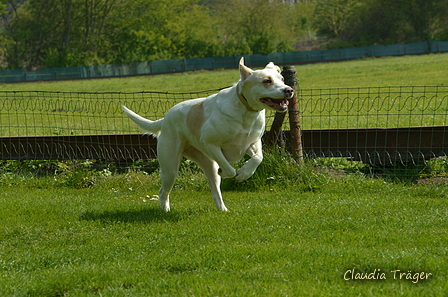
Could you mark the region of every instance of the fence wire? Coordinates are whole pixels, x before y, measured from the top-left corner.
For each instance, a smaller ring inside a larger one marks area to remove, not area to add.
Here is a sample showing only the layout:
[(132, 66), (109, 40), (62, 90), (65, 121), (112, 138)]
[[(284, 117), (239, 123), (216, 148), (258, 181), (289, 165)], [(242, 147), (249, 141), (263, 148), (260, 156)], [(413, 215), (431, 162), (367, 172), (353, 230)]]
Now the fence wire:
[(180, 102), (191, 99), (205, 97), (217, 92), (217, 90), (189, 93), (145, 92), (134, 92), (130, 93), (122, 92), (56, 92), (34, 91), (8, 91), (0, 92), (0, 136), (34, 136), (112, 134), (137, 133), (138, 129), (123, 113), (121, 106), (124, 105), (145, 117), (153, 120), (161, 118), (171, 107)]
[(362, 161), (364, 165), (371, 165), (366, 170), (373, 170), (397, 176), (447, 176), (448, 169), (448, 86), (400, 86), (396, 87), (337, 88), (329, 89), (301, 89), (298, 100), (301, 116), (302, 139), (307, 156), (326, 164), (330, 163), (336, 167), (348, 160)]
[[(305, 155), (311, 158), (342, 158), (362, 161), (367, 164), (384, 167), (413, 164), (428, 164), (436, 160), (448, 170), (447, 154), (448, 150), (448, 86), (401, 86), (394, 87), (339, 88), (329, 89), (301, 89), (298, 96), (298, 102)], [(152, 92), (55, 92), (33, 91), (0, 91), (0, 159), (9, 159), (13, 154), (15, 159), (66, 159), (84, 157), (106, 159), (110, 158), (131, 159), (148, 158), (151, 154), (144, 153), (144, 148), (133, 149), (133, 143), (110, 143), (136, 141), (134, 136), (127, 138), (119, 135), (134, 135), (141, 132), (122, 112), (120, 105), (124, 105), (145, 117), (154, 120), (161, 118), (173, 106), (181, 101), (209, 96), (220, 90), (211, 90), (202, 92), (184, 93)], [(267, 111), (267, 131), (275, 113)], [(143, 147), (151, 141), (138, 138), (138, 145)], [(286, 120), (283, 129), (289, 130)], [(127, 151), (114, 152), (114, 149)]]
[(299, 96), (299, 106), (301, 113), (303, 129), (345, 129), (354, 128), (358, 129), (377, 128), (417, 127), (434, 126), (446, 126), (448, 122), (448, 87), (442, 86), (413, 86), (407, 87), (402, 86), (398, 87), (376, 87), (354, 88), (314, 89), (302, 89)]

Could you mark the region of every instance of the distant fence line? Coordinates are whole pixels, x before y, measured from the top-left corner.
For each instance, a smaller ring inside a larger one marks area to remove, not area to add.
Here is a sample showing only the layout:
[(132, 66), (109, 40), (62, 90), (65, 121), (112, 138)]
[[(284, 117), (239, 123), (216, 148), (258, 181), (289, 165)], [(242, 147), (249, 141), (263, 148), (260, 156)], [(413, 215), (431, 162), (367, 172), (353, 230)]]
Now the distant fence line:
[[(448, 87), (408, 87), (340, 88), (334, 89), (302, 89), (298, 96), (304, 153), (308, 158), (327, 157), (346, 157), (379, 166), (391, 166), (410, 163), (420, 163), (432, 158), (448, 157)], [(8, 91), (0, 92), (0, 160), (45, 159), (49, 160), (94, 159), (110, 160), (122, 162), (156, 157), (155, 148), (156, 140), (149, 136), (141, 134), (134, 124), (121, 111), (122, 103), (146, 118), (159, 119), (175, 104), (184, 100), (207, 96), (219, 90), (211, 90), (206, 92), (186, 93), (140, 92), (131, 93), (109, 92), (76, 92)], [(274, 112), (267, 112), (267, 128), (272, 123)], [(283, 129), (288, 130), (287, 124)]]
[[(197, 58), (125, 63), (117, 65), (107, 64), (96, 66), (78, 66), (63, 68), (48, 68), (35, 71), (26, 71), (21, 69), (0, 71), (0, 82), (15, 82), (49, 80), (90, 78), (113, 77), (154, 74), (200, 70), (204, 69), (209, 70), (221, 68), (235, 68), (239, 60), (240, 56)], [(394, 56), (444, 52), (448, 52), (448, 41), (427, 41), (417, 43), (393, 45), (381, 45), (362, 47), (328, 50), (287, 52), (264, 55), (259, 54), (249, 55), (244, 55), (247, 64), (255, 67), (263, 65), (271, 61), (279, 65), (290, 65), (331, 61), (338, 61), (369, 57)]]

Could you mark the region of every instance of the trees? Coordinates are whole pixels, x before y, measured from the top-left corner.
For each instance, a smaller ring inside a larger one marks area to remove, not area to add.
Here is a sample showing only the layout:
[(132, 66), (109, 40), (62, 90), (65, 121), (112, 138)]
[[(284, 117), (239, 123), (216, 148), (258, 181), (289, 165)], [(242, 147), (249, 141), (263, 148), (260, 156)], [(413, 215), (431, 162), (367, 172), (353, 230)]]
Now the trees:
[(375, 44), (386, 44), (412, 42), (444, 38), (448, 38), (448, 22), (446, 16), (448, 12), (448, 0), (330, 0), (319, 0), (316, 10), (316, 18), (315, 27), (319, 34), (328, 38), (334, 43), (332, 47), (361, 46)]
[(9, 68), (24, 68), (29, 70), (44, 67), (69, 66), (90, 63), (97, 52), (97, 48), (102, 46), (105, 40), (104, 28), (105, 22), (116, 0), (29, 0), (21, 4), (13, 0), (5, 2), (8, 6), (8, 14), (3, 14), (3, 22), (5, 45), (5, 59)]
[(447, 21), (448, 9), (448, 0), (398, 0), (394, 3), (396, 8), (402, 10), (404, 19), (410, 26), (410, 39), (421, 40), (429, 40), (434, 38), (441, 31), (448, 29), (446, 19)]
[(45, 67), (84, 65), (107, 63), (117, 63), (146, 60), (179, 58), (187, 56), (200, 56), (214, 53), (209, 49), (212, 33), (204, 22), (195, 21), (209, 18), (206, 8), (195, 4), (194, 0), (28, 0), (21, 3), (11, 0), (5, 2), (8, 6), (2, 17), (4, 31), (2, 35), (5, 41), (3, 45), (5, 61), (9, 68), (24, 68), (30, 70)]
[[(47, 21), (38, 22), (37, 18), (32, 18), (30, 12), (27, 10), (33, 6), (27, 3), (28, 4), (22, 6), (16, 1), (6, 1), (5, 4), (10, 13), (4, 12), (2, 16), (4, 31), (5, 60), (10, 68), (22, 68), (30, 69), (32, 65), (41, 63), (39, 54), (42, 50), (44, 46), (50, 42), (52, 38), (52, 34), (46, 35), (42, 34), (42, 28), (48, 25)], [(43, 11), (51, 7), (47, 6), (43, 7)]]
[(237, 53), (248, 54), (266, 54), (274, 52), (293, 50), (292, 46), (294, 39), (294, 34), (290, 25), (287, 21), (288, 15), (293, 16), (287, 12), (293, 7), (289, 4), (286, 4), (280, 1), (258, 0), (248, 0), (244, 1), (236, 0), (231, 0), (224, 2), (215, 9), (216, 16), (219, 20), (220, 25), (219, 36), (223, 43), (227, 45), (224, 54), (229, 55)]
[(319, 34), (326, 35), (332, 38), (336, 38), (340, 36), (342, 32), (346, 29), (350, 21), (353, 16), (357, 2), (356, 0), (327, 0), (323, 1), (319, 1), (316, 7), (315, 14), (315, 25)]
[(245, 54), (264, 54), (294, 50), (294, 45), (312, 40), (316, 34), (333, 47), (361, 46), (375, 44), (386, 44), (448, 38), (448, 0), (247, 0), (29, 0), (0, 0), (0, 67), (34, 69), (45, 67), (53, 67), (166, 59), (172, 59)]
[(222, 1), (174, 0), (9, 0), (3, 2), (9, 5), (3, 19), (4, 56), (8, 68), (24, 68), (29, 70), (46, 67), (115, 63), (149, 60), (259, 53), (264, 54), (273, 52), (293, 50), (293, 45), (295, 38), (294, 26), (290, 26), (284, 21), (288, 15), (293, 19), (292, 9), (295, 5), (278, 0), (228, 0)]

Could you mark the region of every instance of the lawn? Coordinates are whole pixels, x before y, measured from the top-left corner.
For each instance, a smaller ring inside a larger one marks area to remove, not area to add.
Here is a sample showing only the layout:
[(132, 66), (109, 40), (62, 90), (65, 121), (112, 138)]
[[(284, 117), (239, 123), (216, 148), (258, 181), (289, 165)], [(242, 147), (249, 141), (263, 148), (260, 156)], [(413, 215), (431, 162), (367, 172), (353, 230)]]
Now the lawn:
[[(367, 87), (410, 86), (448, 86), (448, 79), (446, 73), (448, 66), (448, 53), (414, 56), (371, 58), (342, 62), (296, 65), (301, 89), (321, 89), (334, 88)], [(235, 69), (231, 70), (199, 71), (171, 74), (133, 77), (50, 82), (46, 81), (31, 83), (0, 84), (0, 91), (44, 91), (93, 92), (138, 92), (142, 91), (183, 92), (191, 92), (222, 88), (232, 85), (240, 78), (235, 64)]]
[[(192, 164), (185, 162), (172, 197), (172, 213), (163, 213), (156, 198), (159, 182), (159, 172), (132, 171), (122, 174), (113, 174), (105, 168), (96, 172), (58, 168), (58, 173), (39, 177), (23, 170), (18, 173), (3, 169), (0, 178), (3, 194), (0, 198), (0, 263), (1, 270), (0, 295), (8, 296), (356, 296), (445, 296), (448, 292), (448, 220), (448, 188), (445, 183), (405, 184), (317, 167), (310, 161), (303, 166), (297, 166), (286, 157), (267, 154), (267, 159), (253, 178), (244, 184), (234, 184), (232, 180), (224, 180), (223, 194), (230, 213), (219, 212), (214, 205), (205, 179)], [(363, 275), (372, 279), (358, 280)]]

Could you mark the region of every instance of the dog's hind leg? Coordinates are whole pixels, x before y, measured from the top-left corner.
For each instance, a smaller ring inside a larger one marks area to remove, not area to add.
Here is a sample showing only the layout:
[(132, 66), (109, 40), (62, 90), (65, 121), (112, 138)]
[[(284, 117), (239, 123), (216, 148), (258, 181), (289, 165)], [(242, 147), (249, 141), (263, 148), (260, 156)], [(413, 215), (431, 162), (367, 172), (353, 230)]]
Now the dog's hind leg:
[(159, 137), (157, 151), (159, 164), (160, 166), (161, 180), (162, 184), (159, 193), (159, 197), (161, 206), (163, 210), (167, 212), (170, 211), (170, 205), (169, 196), (172, 189), (175, 181), (177, 177), (180, 163), (182, 157), (182, 153), (178, 144), (174, 143), (172, 139), (168, 139), (167, 142), (165, 137), (161, 135), (161, 137)]
[(213, 199), (218, 209), (222, 211), (229, 211), (224, 204), (222, 197), (221, 191), (220, 189), (221, 177), (218, 173), (218, 164), (209, 158), (200, 151), (192, 147), (184, 152), (185, 157), (197, 163), (201, 168), (208, 179), (210, 186), (212, 194)]

